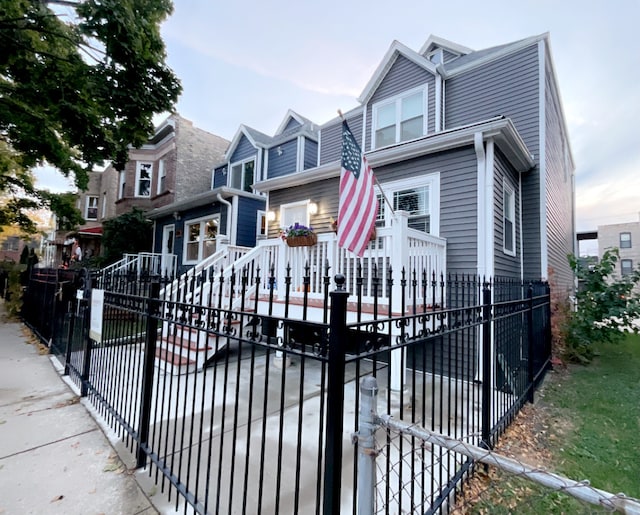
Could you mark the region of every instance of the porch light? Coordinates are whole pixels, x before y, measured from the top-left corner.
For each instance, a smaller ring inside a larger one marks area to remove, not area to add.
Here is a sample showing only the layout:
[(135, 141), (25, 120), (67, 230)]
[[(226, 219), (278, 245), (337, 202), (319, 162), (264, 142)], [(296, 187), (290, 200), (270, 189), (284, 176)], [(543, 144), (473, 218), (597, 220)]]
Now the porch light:
[(313, 215), (317, 214), (318, 210), (318, 206), (316, 203), (312, 202), (311, 201), (308, 205), (308, 210), (309, 214)]
[(267, 212), (267, 220), (271, 222), (276, 220), (276, 215), (275, 211), (271, 210)]

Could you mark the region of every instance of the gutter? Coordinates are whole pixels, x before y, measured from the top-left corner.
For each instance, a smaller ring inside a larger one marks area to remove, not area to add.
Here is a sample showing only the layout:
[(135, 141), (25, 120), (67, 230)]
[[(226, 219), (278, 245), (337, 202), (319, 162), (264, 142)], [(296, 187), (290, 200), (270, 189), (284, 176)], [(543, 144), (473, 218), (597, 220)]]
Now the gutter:
[(217, 200), (222, 204), (227, 205), (227, 220), (226, 235), (230, 244), (231, 228), (232, 208), (232, 204), (228, 201), (222, 197), (221, 193), (217, 193)]

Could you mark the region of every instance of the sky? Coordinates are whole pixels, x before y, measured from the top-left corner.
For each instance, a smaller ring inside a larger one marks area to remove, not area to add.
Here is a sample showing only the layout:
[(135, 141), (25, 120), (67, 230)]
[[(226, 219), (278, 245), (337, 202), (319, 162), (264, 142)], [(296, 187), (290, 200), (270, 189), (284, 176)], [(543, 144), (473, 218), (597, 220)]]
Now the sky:
[[(181, 80), (184, 89), (176, 110), (201, 128), (231, 140), (242, 123), (272, 136), (290, 108), (320, 125), (357, 105), (357, 99), (394, 39), (417, 51), (431, 34), (477, 50), (548, 32), (576, 169), (576, 219), (578, 231), (593, 230), (599, 225), (640, 220), (640, 51), (639, 28), (640, 0), (613, 0), (609, 2), (590, 0), (487, 0), (480, 2), (465, 0), (398, 0), (389, 3), (376, 0), (326, 0), (319, 2), (281, 0), (217, 2), (202, 0), (174, 0), (174, 12), (161, 29), (167, 49), (167, 62)], [(41, 188), (59, 179), (52, 173), (39, 176)]]

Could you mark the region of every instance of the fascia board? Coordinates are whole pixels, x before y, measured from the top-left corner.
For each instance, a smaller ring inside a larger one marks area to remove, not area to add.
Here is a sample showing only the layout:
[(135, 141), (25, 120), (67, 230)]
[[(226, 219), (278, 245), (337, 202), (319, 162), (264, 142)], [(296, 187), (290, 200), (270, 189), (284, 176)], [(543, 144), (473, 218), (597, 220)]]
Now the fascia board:
[[(507, 46), (491, 54), (470, 63), (457, 68), (454, 67), (450, 68), (445, 65), (445, 77), (448, 78), (453, 77), (486, 64), (495, 60), (506, 56), (521, 50), (546, 38), (547, 33), (541, 35), (533, 36)], [(450, 64), (455, 65), (455, 61)]]
[(414, 51), (396, 40), (394, 40), (374, 73), (361, 94), (357, 99), (361, 104), (365, 104), (373, 94), (399, 55), (401, 55), (436, 76), (436, 69), (435, 65)]
[[(510, 119), (500, 117), (496, 119), (466, 126), (446, 132), (440, 133), (418, 140), (366, 153), (367, 159), (372, 168), (387, 165), (437, 152), (449, 150), (474, 143), (475, 133), (482, 133), (484, 139), (493, 138), (498, 146), (513, 165), (517, 171), (523, 173), (533, 168), (535, 162), (522, 139)], [(330, 178), (339, 177), (340, 173), (340, 161), (338, 160), (319, 167), (288, 175), (259, 182), (254, 185), (255, 190), (266, 192), (297, 186)]]

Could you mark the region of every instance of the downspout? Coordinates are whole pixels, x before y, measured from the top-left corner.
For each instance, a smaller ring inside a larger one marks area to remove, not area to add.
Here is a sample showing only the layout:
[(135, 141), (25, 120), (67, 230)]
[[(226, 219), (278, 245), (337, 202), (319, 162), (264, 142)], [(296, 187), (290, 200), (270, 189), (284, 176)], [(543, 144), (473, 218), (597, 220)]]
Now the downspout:
[(227, 205), (227, 220), (225, 232), (228, 242), (228, 244), (231, 244), (230, 238), (231, 230), (232, 207), (231, 203), (222, 197), (219, 192), (217, 195), (217, 200), (222, 204)]
[(474, 147), (477, 158), (477, 273), (481, 277), (487, 273), (485, 259), (486, 255), (487, 235), (485, 234), (486, 226), (485, 216), (486, 212), (485, 207), (485, 198), (484, 194), (485, 190), (485, 166), (486, 156), (484, 146), (483, 133), (479, 132), (474, 134)]

